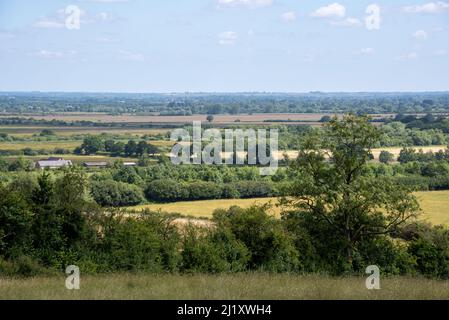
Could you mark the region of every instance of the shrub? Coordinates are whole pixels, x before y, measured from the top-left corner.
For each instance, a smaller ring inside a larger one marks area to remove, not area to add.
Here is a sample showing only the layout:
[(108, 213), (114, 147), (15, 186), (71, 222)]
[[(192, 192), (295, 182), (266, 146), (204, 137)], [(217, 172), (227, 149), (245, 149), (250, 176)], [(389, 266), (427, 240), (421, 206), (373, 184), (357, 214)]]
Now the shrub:
[(240, 272), (246, 269), (250, 254), (248, 250), (243, 243), (235, 239), (234, 234), (225, 229), (212, 230), (191, 226), (187, 227), (183, 240), (182, 262), (181, 269), (184, 272), (220, 273), (225, 272)]
[(213, 182), (208, 182), (199, 181), (193, 182), (188, 184), (189, 197), (188, 195), (189, 200), (217, 199), (220, 198), (222, 194), (222, 190), (221, 186)]
[(189, 191), (185, 184), (180, 183), (174, 180), (166, 179), (168, 180), (154, 180), (148, 184), (145, 190), (145, 194), (146, 198), (150, 201), (163, 202), (172, 202), (184, 200), (188, 199), (189, 195)]
[(92, 196), (97, 203), (102, 206), (111, 206), (113, 207), (130, 206), (136, 205), (142, 203), (144, 199), (142, 190), (137, 186), (121, 182), (117, 182), (112, 180), (107, 180), (103, 181), (95, 181), (91, 182), (90, 187)]
[(299, 264), (299, 255), (294, 245), (294, 238), (283, 226), (282, 222), (267, 214), (267, 206), (254, 206), (247, 209), (243, 209), (238, 207), (232, 207), (228, 210), (217, 210), (214, 214), (214, 220), (217, 224), (219, 228), (227, 229), (235, 236), (236, 240), (241, 241), (248, 249), (250, 253), (249, 267), (252, 269), (258, 269), (273, 272), (293, 271), (298, 270)]

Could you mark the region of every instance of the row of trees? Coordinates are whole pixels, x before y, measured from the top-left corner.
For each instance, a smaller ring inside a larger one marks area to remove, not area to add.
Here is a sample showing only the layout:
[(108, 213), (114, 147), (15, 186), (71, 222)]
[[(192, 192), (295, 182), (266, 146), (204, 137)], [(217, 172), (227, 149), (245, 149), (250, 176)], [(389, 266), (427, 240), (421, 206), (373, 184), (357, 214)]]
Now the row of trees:
[(96, 154), (100, 152), (107, 152), (114, 156), (125, 156), (129, 157), (136, 156), (142, 156), (147, 154), (153, 156), (161, 151), (158, 147), (150, 143), (143, 141), (135, 142), (134, 140), (130, 140), (126, 143), (119, 141), (117, 142), (113, 140), (104, 140), (99, 136), (87, 136), (83, 141), (82, 145), (76, 148), (74, 152), (76, 154), (85, 154), (89, 155)]

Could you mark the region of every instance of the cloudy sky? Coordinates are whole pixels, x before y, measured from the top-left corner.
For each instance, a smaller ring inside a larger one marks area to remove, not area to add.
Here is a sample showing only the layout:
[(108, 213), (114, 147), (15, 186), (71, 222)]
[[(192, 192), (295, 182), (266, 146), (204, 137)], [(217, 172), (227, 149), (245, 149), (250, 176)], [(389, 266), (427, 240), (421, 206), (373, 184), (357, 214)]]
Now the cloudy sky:
[(432, 2), (416, 0), (372, 1), (270, 0), (120, 0), (0, 0), (0, 91), (33, 91), (180, 92), (231, 92), (254, 91), (287, 92), (328, 91), (430, 91), (449, 90), (449, 2), (441, 1)]

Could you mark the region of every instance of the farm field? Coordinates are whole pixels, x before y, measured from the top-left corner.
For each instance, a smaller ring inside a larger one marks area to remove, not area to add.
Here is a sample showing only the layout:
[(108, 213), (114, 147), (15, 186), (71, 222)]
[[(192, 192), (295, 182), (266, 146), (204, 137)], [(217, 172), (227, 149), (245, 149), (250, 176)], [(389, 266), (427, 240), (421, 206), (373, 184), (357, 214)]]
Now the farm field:
[(147, 209), (154, 211), (160, 211), (172, 213), (179, 213), (185, 216), (204, 218), (211, 218), (213, 212), (217, 209), (227, 209), (233, 206), (239, 206), (243, 208), (247, 208), (255, 204), (260, 205), (271, 203), (273, 206), (270, 210), (272, 214), (279, 216), (281, 208), (276, 206), (278, 199), (273, 197), (271, 198), (245, 199), (224, 199), (214, 200), (192, 201), (179, 202), (163, 204), (152, 204), (142, 205), (126, 208), (129, 210), (137, 211), (138, 212)]
[(157, 300), (208, 300), (213, 299), (224, 300), (265, 300), (269, 299), (280, 300), (302, 300), (311, 299), (324, 300), (328, 299), (345, 300), (360, 299), (364, 300), (387, 299), (391, 300), (400, 299), (449, 299), (449, 281), (407, 277), (391, 277), (381, 278), (381, 290), (366, 290), (364, 277), (332, 277), (313, 275), (306, 276), (282, 274), (243, 273), (231, 275), (184, 275), (164, 274), (156, 275), (134, 274), (117, 274), (89, 276), (81, 275), (80, 290), (66, 290), (65, 285), (65, 276), (41, 277), (22, 279), (0, 279), (0, 300), (16, 299), (21, 300), (31, 299), (36, 300), (42, 299), (51, 300), (61, 299), (74, 300), (86, 299), (91, 300), (111, 299), (124, 300), (138, 300), (142, 299)]
[[(37, 156), (22, 156), (21, 158), (33, 161), (49, 158), (47, 157), (61, 157), (67, 160), (71, 160), (75, 164), (81, 164), (84, 162), (92, 162), (101, 161), (99, 162), (105, 161), (111, 163), (115, 161), (121, 161), (126, 162), (128, 161), (135, 162), (139, 160), (134, 158), (120, 157), (113, 157), (97, 155), (39, 155)], [(16, 156), (5, 156), (1, 158), (7, 161), (13, 161), (19, 158)]]
[[(255, 204), (260, 205), (270, 203), (274, 206), (270, 210), (273, 215), (278, 216), (281, 211), (280, 207), (275, 205), (278, 203), (277, 198), (261, 198), (257, 199), (228, 199), (181, 202), (162, 204), (155, 204), (143, 205), (127, 208), (130, 210), (141, 211), (145, 209), (149, 209), (153, 211), (160, 211), (172, 213), (181, 213), (187, 216), (206, 218), (211, 218), (213, 212), (217, 209), (227, 209), (235, 205), (243, 208), (247, 208)], [(421, 220), (430, 222), (433, 224), (444, 224), (449, 226), (449, 191), (434, 191), (430, 192), (419, 192), (415, 193), (421, 205), (423, 213), (420, 217)]]
[[(30, 148), (34, 150), (49, 150), (51, 151), (57, 148), (72, 150), (81, 145), (83, 141), (81, 140), (57, 140), (55, 141), (26, 141), (4, 142), (0, 142), (0, 150), (14, 151), (21, 150), (26, 148)], [(170, 141), (156, 140), (150, 142), (151, 144), (160, 147), (171, 147), (174, 143)], [(125, 143), (129, 140), (127, 139), (117, 139), (114, 141), (121, 141)]]
[(166, 133), (170, 131), (170, 129), (160, 128), (150, 128), (146, 129), (140, 128), (124, 128), (94, 127), (68, 127), (32, 126), (0, 126), (0, 133), (4, 133), (20, 137), (26, 137), (31, 136), (35, 134), (39, 134), (42, 130), (47, 129), (54, 131), (57, 135), (66, 137), (67, 136), (82, 134), (94, 134), (94, 135), (103, 133), (114, 134), (145, 135), (145, 134), (150, 135), (162, 134)]
[[(103, 123), (190, 123), (194, 121), (198, 121), (207, 122), (207, 115), (175, 116), (145, 115), (126, 114), (120, 115), (113, 115), (97, 113), (90, 114), (86, 113), (78, 114), (49, 114), (45, 115), (39, 114), (24, 114), (20, 115), (27, 118), (31, 117), (35, 119), (48, 120), (81, 121), (91, 121)], [(214, 115), (214, 119), (213, 123), (233, 123), (237, 121), (245, 123), (269, 123), (271, 119), (273, 122), (282, 121), (288, 121), (293, 123), (298, 122), (310, 122), (316, 125), (320, 125), (319, 121), (321, 117), (329, 114), (319, 113), (262, 113), (258, 114), (221, 115)], [(373, 115), (373, 118), (380, 118), (387, 115)], [(14, 117), (12, 116), (3, 116), (2, 118)]]

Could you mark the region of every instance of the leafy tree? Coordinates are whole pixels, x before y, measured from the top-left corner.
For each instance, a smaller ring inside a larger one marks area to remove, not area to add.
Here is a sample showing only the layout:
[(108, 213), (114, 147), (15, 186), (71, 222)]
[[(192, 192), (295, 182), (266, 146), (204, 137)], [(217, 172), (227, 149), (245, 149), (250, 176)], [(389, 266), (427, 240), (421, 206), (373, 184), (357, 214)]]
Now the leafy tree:
[(113, 180), (107, 180), (105, 181), (95, 181), (91, 183), (90, 188), (92, 196), (97, 203), (102, 206), (114, 207), (129, 206), (140, 204), (144, 199), (142, 191), (139, 187), (129, 184), (121, 182), (117, 182)]
[(27, 202), (23, 195), (17, 191), (9, 190), (4, 186), (0, 184), (0, 256), (4, 256), (8, 257), (25, 253), (30, 249), (31, 241), (30, 233), (33, 215)]
[(394, 155), (388, 151), (382, 150), (380, 153), (379, 157), (379, 161), (382, 163), (387, 164), (393, 161), (394, 161)]
[(214, 120), (214, 116), (212, 115), (208, 115), (206, 119), (207, 119), (208, 122), (212, 122)]
[(81, 148), (85, 153), (89, 155), (91, 154), (95, 154), (100, 151), (104, 150), (104, 143), (101, 137), (100, 136), (88, 135), (83, 141)]
[(129, 157), (134, 155), (135, 154), (136, 154), (137, 149), (137, 145), (135, 141), (133, 140), (129, 140), (127, 144), (125, 145), (124, 150), (125, 155)]
[(141, 156), (147, 153), (148, 151), (148, 145), (146, 141), (140, 141), (137, 145), (136, 147), (136, 151), (135, 152), (137, 156)]
[(353, 270), (353, 258), (359, 244), (363, 241), (373, 239), (380, 235), (390, 234), (393, 230), (409, 219), (415, 217), (419, 211), (419, 206), (416, 199), (409, 190), (396, 184), (387, 178), (375, 178), (363, 176), (363, 172), (366, 168), (371, 150), (378, 141), (380, 136), (378, 129), (370, 124), (368, 117), (357, 117), (353, 115), (347, 115), (341, 121), (335, 118), (325, 126), (323, 131), (309, 135), (303, 139), (297, 160), (294, 166), (298, 176), (292, 189), (292, 194), (295, 198), (291, 202), (297, 209), (299, 215), (306, 215), (317, 221), (324, 221), (333, 231), (333, 236), (341, 243), (340, 247), (345, 257), (348, 270)]
[(55, 134), (55, 132), (53, 130), (49, 129), (44, 129), (40, 132), (40, 136), (54, 136)]

